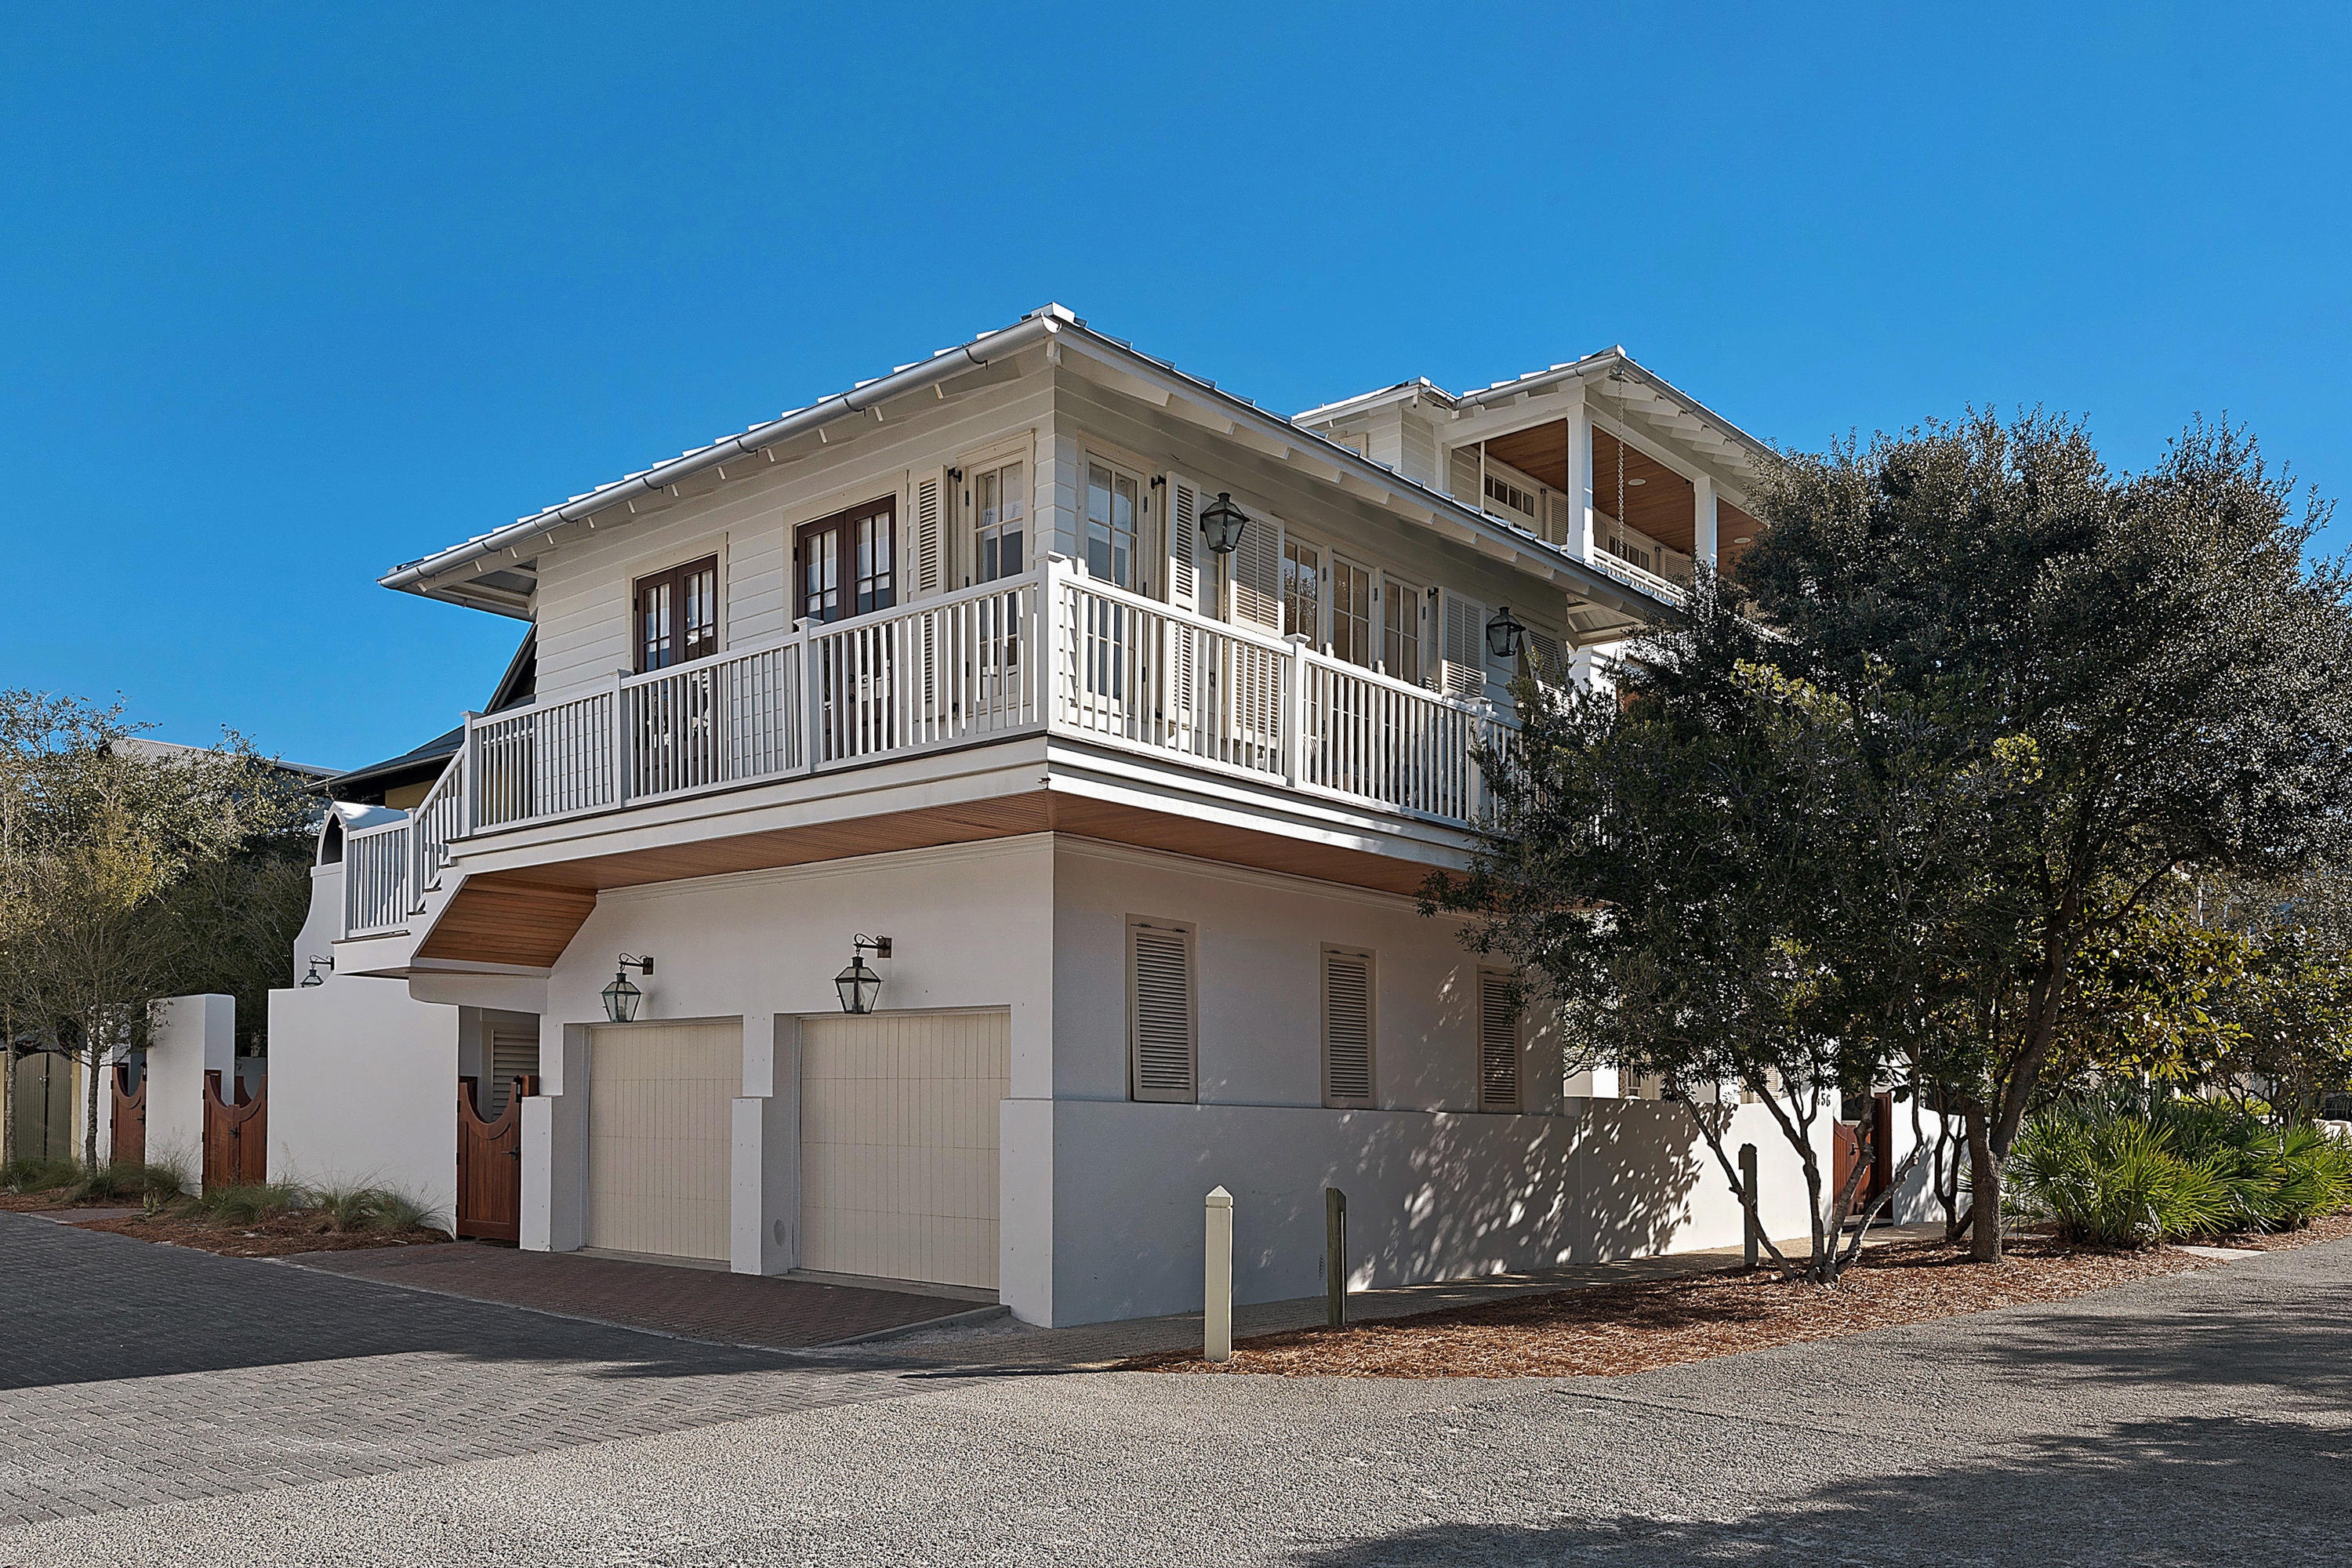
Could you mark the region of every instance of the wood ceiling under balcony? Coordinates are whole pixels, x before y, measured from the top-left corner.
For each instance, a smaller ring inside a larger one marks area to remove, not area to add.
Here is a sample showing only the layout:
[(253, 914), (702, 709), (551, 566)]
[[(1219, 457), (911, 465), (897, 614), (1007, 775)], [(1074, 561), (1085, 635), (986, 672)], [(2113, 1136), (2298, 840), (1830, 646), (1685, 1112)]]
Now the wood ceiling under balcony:
[(1418, 893), (1432, 867), (1418, 861), (1226, 825), (1172, 811), (1150, 809), (1062, 792), (1038, 792), (599, 856), (466, 877), (415, 952), (418, 959), (552, 968), (592, 912), (600, 890), (1051, 832), (1408, 896)]
[[(1626, 482), (1624, 523), (1672, 549), (1686, 554), (1695, 552), (1696, 489), (1690, 480), (1602, 429), (1592, 430), (1593, 506), (1613, 516), (1617, 512), (1618, 465), (1622, 454)], [(1555, 490), (1569, 491), (1569, 426), (1563, 419), (1492, 438), (1485, 444), (1488, 457), (1516, 468)]]

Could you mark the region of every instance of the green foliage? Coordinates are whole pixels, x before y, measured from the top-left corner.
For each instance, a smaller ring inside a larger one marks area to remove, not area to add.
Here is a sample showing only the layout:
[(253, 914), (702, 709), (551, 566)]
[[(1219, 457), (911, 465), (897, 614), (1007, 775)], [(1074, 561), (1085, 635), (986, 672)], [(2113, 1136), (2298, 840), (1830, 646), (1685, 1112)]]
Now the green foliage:
[(195, 1201), (196, 1211), (215, 1222), (228, 1225), (251, 1224), (278, 1217), (311, 1206), (310, 1194), (299, 1184), (289, 1183), (267, 1183), (206, 1189)]
[(80, 1167), (72, 1161), (38, 1158), (23, 1158), (9, 1162), (0, 1172), (0, 1190), (23, 1194), (49, 1193), (72, 1185), (80, 1179)]
[(402, 1194), (379, 1187), (312, 1189), (307, 1195), (307, 1205), (318, 1213), (324, 1229), (338, 1232), (377, 1231), (394, 1233), (422, 1227), (429, 1215), (422, 1205)]
[(152, 1205), (179, 1197), (184, 1184), (184, 1173), (174, 1163), (109, 1163), (91, 1168), (86, 1173), (77, 1171), (77, 1178), (68, 1195), (71, 1201), (81, 1204), (102, 1205), (136, 1201)]
[(2275, 1130), (2234, 1104), (2192, 1099), (2145, 1098), (2125, 1087), (2086, 1099), (2058, 1100), (2031, 1119), (2011, 1153), (2008, 1201), (2019, 1217), (2053, 1221), (2067, 1238), (2108, 1245), (2147, 1245), (2168, 1237), (2295, 1229), (2352, 1203), (2352, 1145), (2305, 1125)]

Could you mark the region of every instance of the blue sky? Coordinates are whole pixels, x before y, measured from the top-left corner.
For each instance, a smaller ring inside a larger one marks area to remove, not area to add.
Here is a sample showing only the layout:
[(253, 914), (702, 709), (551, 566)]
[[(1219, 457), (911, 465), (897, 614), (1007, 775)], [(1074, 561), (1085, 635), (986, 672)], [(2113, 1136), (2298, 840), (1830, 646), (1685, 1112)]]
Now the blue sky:
[(2242, 420), (2326, 496), (2352, 489), (2347, 132), (2352, 26), (2343, 9), (1884, 7), (1187, 7), (1139, 17), (1119, 7), (622, 8), (563, 7), (52, 7), (16, 13), (0, 78), (0, 457), (15, 478), (0, 522), (17, 587), (0, 631), (0, 684), (124, 698), (164, 738), (201, 742), (227, 723), (289, 759), (352, 766), (432, 736), (485, 698), (520, 627), (375, 587), (380, 571), (1010, 320), (1047, 300), (1268, 405), (1290, 410), (1414, 375), (1475, 385), (1616, 342), (1756, 434), (1798, 447), (1986, 403), (2082, 412), (2117, 466), (2143, 466), (2193, 414)]

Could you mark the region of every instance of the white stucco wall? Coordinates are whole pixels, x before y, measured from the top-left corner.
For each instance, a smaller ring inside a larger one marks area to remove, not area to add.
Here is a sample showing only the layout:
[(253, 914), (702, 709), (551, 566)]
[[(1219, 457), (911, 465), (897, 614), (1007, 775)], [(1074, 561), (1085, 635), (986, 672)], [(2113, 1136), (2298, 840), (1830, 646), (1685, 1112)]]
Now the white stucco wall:
[(320, 986), (271, 991), (268, 1178), (331, 1186), (379, 1186), (399, 1191), (426, 1205), (447, 1229), (456, 1204), (456, 1100), (460, 1009), (413, 1001), (403, 981), (337, 975)]
[[(1349, 1195), (1349, 1285), (1362, 1289), (1738, 1244), (1741, 1213), (1682, 1106), (1651, 1100), (1572, 1100), (1562, 1115), (1518, 1115), (1064, 1102), (1052, 1108), (1055, 1207), (1064, 1224), (1056, 1239), (1053, 1321), (1070, 1323), (1197, 1310), (1201, 1305), (1203, 1194), (1222, 1184), (1234, 1197), (1236, 1300), (1248, 1302), (1310, 1296), (1324, 1289), (1324, 1186), (1337, 1186)], [(1801, 1165), (1759, 1107), (1741, 1108), (1727, 1142), (1758, 1144), (1766, 1226), (1779, 1237), (1807, 1231)]]
[(169, 998), (158, 1004), (147, 1053), (146, 1147), (149, 1163), (176, 1162), (185, 1172), (189, 1192), (200, 1190), (203, 1158), (203, 1102), (206, 1071), (220, 1071), (224, 1096), (234, 1093), (235, 998), (219, 994)]

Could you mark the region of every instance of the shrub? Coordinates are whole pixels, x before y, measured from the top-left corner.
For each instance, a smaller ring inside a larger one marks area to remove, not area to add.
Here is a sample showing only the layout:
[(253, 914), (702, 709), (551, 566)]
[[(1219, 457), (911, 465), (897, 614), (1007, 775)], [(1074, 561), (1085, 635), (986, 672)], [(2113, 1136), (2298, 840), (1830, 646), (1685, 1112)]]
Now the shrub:
[(249, 1185), (229, 1186), (207, 1190), (196, 1201), (197, 1211), (216, 1222), (229, 1225), (252, 1224), (283, 1215), (309, 1206), (305, 1189), (292, 1183), (267, 1183)]
[(151, 1207), (180, 1197), (184, 1183), (183, 1171), (169, 1162), (154, 1163), (122, 1163), (96, 1166), (85, 1173), (76, 1169), (76, 1180), (64, 1196), (76, 1204), (104, 1205), (137, 1200)]
[(338, 1232), (364, 1231), (400, 1232), (420, 1226), (428, 1216), (423, 1205), (399, 1193), (383, 1188), (330, 1188), (314, 1190), (309, 1194), (310, 1205), (319, 1213), (322, 1229)]
[(74, 1161), (40, 1158), (19, 1158), (0, 1170), (0, 1188), (14, 1194), (48, 1193), (72, 1185), (80, 1179), (80, 1168)]
[(2013, 1207), (2022, 1217), (2053, 1220), (2069, 1238), (2116, 1245), (2148, 1245), (2168, 1237), (2294, 1229), (2352, 1202), (2352, 1146), (2306, 1125), (2273, 1129), (2244, 1107), (2194, 1099), (2143, 1100), (2137, 1090), (2124, 1087), (2086, 1100), (2054, 1103), (2032, 1121), (2011, 1154)]

